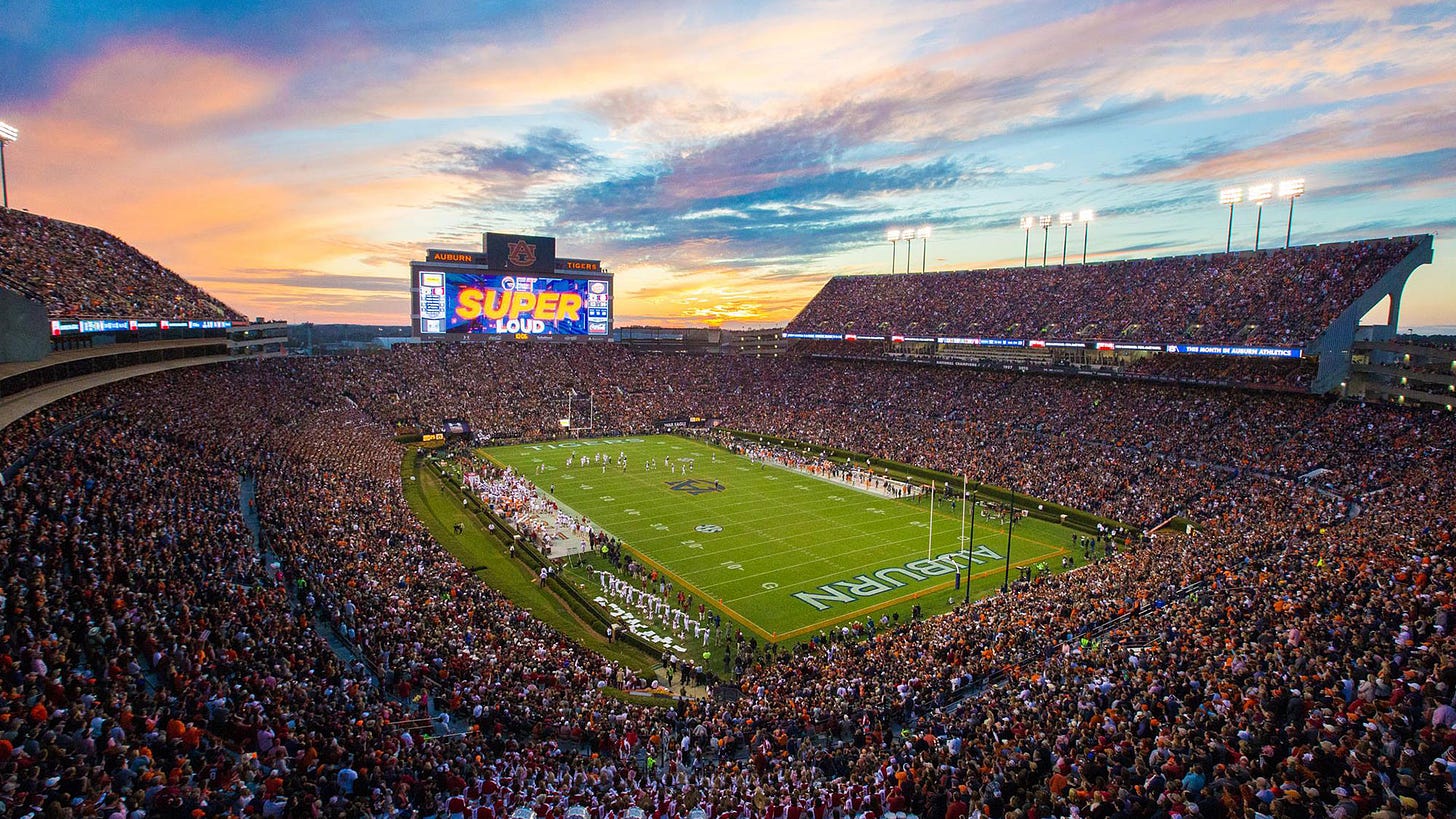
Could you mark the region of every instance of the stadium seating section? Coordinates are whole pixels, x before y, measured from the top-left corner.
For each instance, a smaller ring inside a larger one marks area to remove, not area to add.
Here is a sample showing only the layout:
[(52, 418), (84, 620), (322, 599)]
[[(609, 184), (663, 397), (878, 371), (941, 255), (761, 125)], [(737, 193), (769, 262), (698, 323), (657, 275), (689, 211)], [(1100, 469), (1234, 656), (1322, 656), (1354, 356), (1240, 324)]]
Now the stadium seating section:
[[(931, 368), (880, 361), (713, 359), (636, 354), (613, 346), (431, 345), (347, 358), (274, 360), (160, 374), (61, 402), (3, 432), (4, 462), (34, 455), (0, 490), (0, 676), (0, 797), (7, 816), (507, 816), (524, 807), (558, 819), (577, 806), (595, 819), (633, 816), (797, 819), (906, 813), (933, 819), (1066, 817), (1447, 817), (1456, 806), (1456, 647), (1451, 636), (1456, 418), (1300, 396)], [(739, 426), (950, 469), (1144, 525), (1179, 512), (1206, 526), (920, 623), (829, 631), (787, 653), (739, 644), (738, 696), (656, 707), (603, 694), (640, 683), (635, 672), (575, 645), (478, 581), (433, 540), (404, 503), (394, 421), (467, 416), (477, 430), (549, 436), (566, 387), (592, 391), (601, 428), (643, 432), (661, 415), (706, 414)], [(1344, 288), (1400, 254), (1399, 242), (1340, 250), (1341, 273), (1299, 278), (1315, 289)], [(246, 480), (273, 553), (259, 554), (240, 514), (240, 476)], [(1260, 338), (1300, 338), (1319, 322), (1315, 305)], [(853, 281), (826, 290), (844, 309), (869, 292)], [(317, 626), (346, 635), (360, 660), (335, 652)], [(421, 714), (450, 718), (447, 732), (408, 727)], [(1316, 487), (1293, 479), (1315, 468), (1329, 469)], [(1264, 277), (1299, 291), (1293, 271)], [(1223, 336), (1235, 325), (1202, 311)]]
[(973, 337), (1296, 346), (1313, 340), (1348, 306), (1416, 247), (1416, 237), (1401, 237), (1257, 252), (1115, 261), (1084, 265), (1025, 267), (916, 274), (838, 276), (830, 280), (788, 327), (790, 332), (922, 337)]
[(115, 236), (102, 230), (14, 210), (0, 210), (0, 285), (41, 303), (51, 318), (129, 318), (243, 320), (243, 316)]
[(1270, 388), (1294, 391), (1309, 391), (1317, 366), (1314, 360), (1288, 360), (1228, 357), (1191, 356), (1174, 354), (1160, 354), (1141, 359), (1123, 370), (1124, 374), (1188, 382), (1216, 383), (1255, 388)]

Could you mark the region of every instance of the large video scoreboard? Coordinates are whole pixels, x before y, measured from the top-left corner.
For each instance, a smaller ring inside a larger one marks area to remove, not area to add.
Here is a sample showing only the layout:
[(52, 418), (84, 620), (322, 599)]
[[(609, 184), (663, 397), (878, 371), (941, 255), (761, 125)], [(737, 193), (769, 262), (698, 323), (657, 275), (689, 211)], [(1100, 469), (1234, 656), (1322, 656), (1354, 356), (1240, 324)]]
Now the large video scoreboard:
[(475, 336), (610, 338), (612, 323), (612, 279), (597, 260), (557, 258), (554, 238), (487, 233), (483, 242), (485, 253), (427, 249), (425, 262), (411, 262), (412, 325), (415, 335), (425, 338), (465, 338)]

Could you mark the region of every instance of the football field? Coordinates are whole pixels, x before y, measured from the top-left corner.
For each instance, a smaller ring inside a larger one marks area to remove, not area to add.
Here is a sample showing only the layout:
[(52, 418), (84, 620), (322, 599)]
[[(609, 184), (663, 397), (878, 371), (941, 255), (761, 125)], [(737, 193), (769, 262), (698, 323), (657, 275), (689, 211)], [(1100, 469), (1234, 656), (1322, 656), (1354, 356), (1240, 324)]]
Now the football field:
[[(966, 539), (961, 539), (962, 511), (938, 500), (933, 518), (927, 499), (894, 499), (819, 477), (741, 457), (698, 440), (669, 435), (639, 437), (573, 440), (489, 448), (484, 453), (534, 481), (563, 505), (625, 543), (629, 552), (673, 580), (677, 586), (768, 641), (792, 640), (848, 619), (894, 612), (905, 618), (917, 603), (926, 615), (946, 611), (966, 593), (954, 589), (958, 570), (974, 598), (1001, 587), (1006, 565), (1007, 527), (976, 512), (965, 515)], [(1062, 526), (1028, 517), (1016, 523), (1009, 548), (1012, 579), (1018, 566), (1046, 561), (1056, 569), (1075, 532)], [(691, 460), (691, 471), (669, 471), (669, 461), (676, 466)], [(609, 464), (589, 463), (597, 453), (606, 453)], [(625, 454), (626, 470), (617, 464)]]

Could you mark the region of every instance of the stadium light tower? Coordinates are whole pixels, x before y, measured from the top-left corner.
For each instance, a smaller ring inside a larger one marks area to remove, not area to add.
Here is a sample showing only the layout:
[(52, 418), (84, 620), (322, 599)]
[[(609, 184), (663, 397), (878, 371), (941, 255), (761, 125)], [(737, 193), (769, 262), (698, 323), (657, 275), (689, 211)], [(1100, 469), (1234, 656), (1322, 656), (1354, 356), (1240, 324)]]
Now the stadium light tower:
[[(970, 551), (973, 544), (975, 533), (975, 508), (977, 497), (977, 492), (973, 491), (968, 499), (963, 499), (963, 509), (962, 528), (964, 532), (964, 518), (967, 511), (971, 513), (971, 527), (969, 539), (964, 541), (964, 548), (966, 564), (965, 593), (964, 605), (969, 605), (970, 581), (969, 571), (970, 561)], [(965, 477), (963, 474), (963, 496)]]
[(0, 208), (8, 210), (8, 187), (5, 174), (4, 147), (6, 143), (13, 142), (18, 139), (18, 130), (5, 122), (0, 122)]
[(1085, 265), (1086, 262), (1090, 224), (1095, 219), (1095, 212), (1090, 209), (1084, 209), (1079, 212), (1078, 219), (1084, 223), (1084, 244), (1081, 264)]
[(1024, 268), (1029, 266), (1029, 236), (1030, 230), (1036, 225), (1036, 217), (1032, 216), (1026, 216), (1021, 219), (1020, 224), (1025, 233), (1024, 254)]
[(1286, 250), (1289, 246), (1292, 233), (1292, 218), (1294, 207), (1294, 200), (1305, 193), (1305, 182), (1303, 178), (1284, 180), (1279, 183), (1278, 195), (1282, 198), (1289, 197), (1289, 212), (1286, 233)]
[(1040, 224), (1044, 231), (1044, 243), (1043, 268), (1047, 266), (1047, 251), (1049, 235), (1049, 228), (1052, 222), (1052, 215), (1043, 215), (1039, 217)]
[(1271, 198), (1273, 194), (1273, 183), (1262, 183), (1257, 185), (1251, 185), (1248, 189), (1248, 200), (1257, 203), (1258, 207), (1256, 222), (1256, 233), (1254, 249), (1256, 252), (1259, 248), (1262, 219), (1262, 210), (1264, 202)]
[(928, 243), (928, 239), (932, 230), (930, 226), (923, 226), (916, 231), (916, 236), (922, 240), (922, 274), (926, 273), (926, 260)]
[(1231, 252), (1231, 246), (1232, 224), (1234, 212), (1234, 206), (1243, 200), (1243, 189), (1238, 187), (1234, 187), (1220, 190), (1220, 205), (1227, 205), (1229, 209), (1228, 232), (1226, 247), (1226, 253)]
[(930, 482), (929, 513), (928, 531), (927, 552), (927, 560), (932, 559), (933, 540), (934, 505), (935, 501), (935, 481), (933, 477)]
[(1004, 594), (1009, 589), (1009, 574), (1012, 539), (1016, 514), (1015, 503), (1015, 495), (1013, 491), (1010, 496), (1010, 509), (1008, 518), (1007, 539), (1007, 547), (1005, 561), (1005, 567), (1003, 579), (1002, 593)]
[(913, 249), (913, 241), (916, 236), (916, 230), (907, 228), (902, 231), (901, 237), (907, 244), (906, 267), (906, 272), (908, 275), (911, 271), (911, 257)]
[(900, 236), (899, 230), (890, 230), (887, 235), (887, 239), (892, 245), (892, 259), (891, 274), (895, 272), (896, 267), (898, 243)]
[(1065, 268), (1066, 264), (1068, 241), (1068, 237), (1070, 225), (1075, 221), (1075, 214), (1072, 212), (1064, 212), (1060, 214), (1059, 220), (1064, 228), (1064, 236), (1062, 260), (1061, 266)]

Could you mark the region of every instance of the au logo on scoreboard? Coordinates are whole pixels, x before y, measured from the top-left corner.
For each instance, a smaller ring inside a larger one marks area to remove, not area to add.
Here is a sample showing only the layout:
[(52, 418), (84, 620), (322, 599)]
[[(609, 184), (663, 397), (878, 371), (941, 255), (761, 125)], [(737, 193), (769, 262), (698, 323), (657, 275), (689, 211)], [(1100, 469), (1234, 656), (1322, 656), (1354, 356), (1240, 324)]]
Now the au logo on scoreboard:
[(521, 239), (514, 242), (507, 242), (509, 250), (508, 259), (513, 266), (524, 268), (528, 268), (536, 264), (536, 246)]
[(556, 258), (554, 237), (543, 237), (509, 234), (487, 233), (484, 240), (488, 268), (495, 271), (515, 273), (535, 273), (549, 275), (555, 271)]

